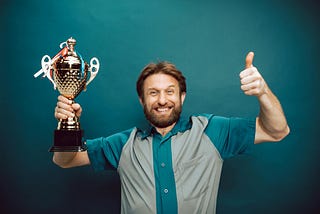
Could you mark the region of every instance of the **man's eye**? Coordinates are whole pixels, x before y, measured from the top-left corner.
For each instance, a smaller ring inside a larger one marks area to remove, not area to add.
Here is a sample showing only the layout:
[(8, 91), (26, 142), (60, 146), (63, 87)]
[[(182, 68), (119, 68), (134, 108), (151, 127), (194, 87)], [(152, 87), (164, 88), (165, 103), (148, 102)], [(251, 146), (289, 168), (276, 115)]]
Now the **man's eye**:
[(151, 91), (148, 93), (152, 96), (154, 96), (158, 93), (155, 91)]
[(166, 92), (170, 95), (171, 95), (175, 92), (173, 90), (169, 90)]

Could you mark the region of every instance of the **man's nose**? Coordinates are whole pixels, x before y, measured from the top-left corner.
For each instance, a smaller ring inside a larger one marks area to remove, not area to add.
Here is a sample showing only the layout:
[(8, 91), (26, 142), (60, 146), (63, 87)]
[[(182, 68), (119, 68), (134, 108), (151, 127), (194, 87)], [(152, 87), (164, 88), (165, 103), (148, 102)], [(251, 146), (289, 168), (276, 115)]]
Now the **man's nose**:
[(161, 105), (165, 105), (167, 103), (167, 99), (165, 94), (163, 93), (159, 93), (158, 99), (158, 103)]

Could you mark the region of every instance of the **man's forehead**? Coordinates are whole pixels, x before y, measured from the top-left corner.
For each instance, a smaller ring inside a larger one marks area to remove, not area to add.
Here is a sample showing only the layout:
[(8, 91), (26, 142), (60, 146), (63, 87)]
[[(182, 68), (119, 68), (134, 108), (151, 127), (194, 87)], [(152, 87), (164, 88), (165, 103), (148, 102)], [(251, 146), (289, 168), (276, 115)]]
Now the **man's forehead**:
[(159, 87), (164, 88), (172, 87), (176, 87), (178, 86), (178, 82), (175, 78), (170, 75), (164, 74), (155, 74), (151, 75), (145, 79), (144, 86), (147, 88)]

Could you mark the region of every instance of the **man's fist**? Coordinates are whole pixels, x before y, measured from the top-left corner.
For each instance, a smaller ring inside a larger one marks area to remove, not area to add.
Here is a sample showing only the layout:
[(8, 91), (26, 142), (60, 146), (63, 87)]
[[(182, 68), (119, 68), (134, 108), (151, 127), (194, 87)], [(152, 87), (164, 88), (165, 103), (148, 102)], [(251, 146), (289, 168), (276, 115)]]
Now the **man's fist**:
[(66, 119), (69, 117), (76, 117), (74, 116), (80, 117), (81, 115), (82, 110), (81, 106), (77, 103), (72, 103), (72, 101), (61, 95), (58, 98), (57, 106), (56, 106), (54, 115), (56, 119), (60, 120), (61, 119)]

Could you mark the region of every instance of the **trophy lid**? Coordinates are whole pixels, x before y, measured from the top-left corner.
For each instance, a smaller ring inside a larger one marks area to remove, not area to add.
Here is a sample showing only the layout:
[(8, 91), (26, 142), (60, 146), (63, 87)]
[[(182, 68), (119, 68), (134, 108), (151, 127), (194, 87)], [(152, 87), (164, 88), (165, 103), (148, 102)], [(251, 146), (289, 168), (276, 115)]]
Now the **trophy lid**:
[(82, 58), (80, 54), (76, 52), (74, 45), (75, 46), (76, 44), (76, 40), (72, 37), (70, 37), (66, 42), (68, 50), (67, 55), (62, 57), (54, 63), (55, 67), (64, 68), (70, 68), (74, 67), (79, 68), (80, 66), (82, 71), (84, 68), (84, 63)]

